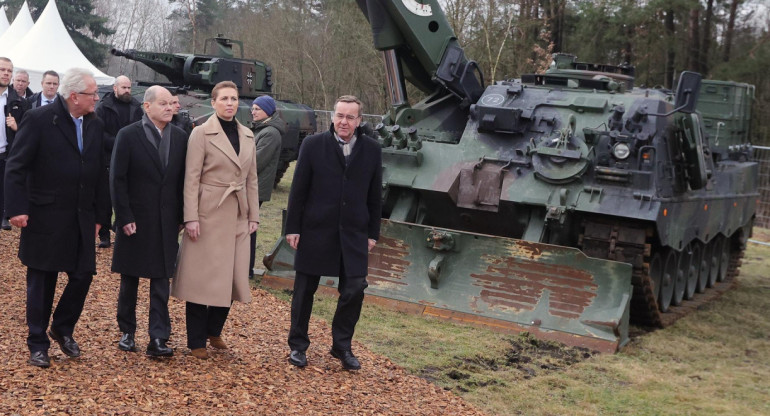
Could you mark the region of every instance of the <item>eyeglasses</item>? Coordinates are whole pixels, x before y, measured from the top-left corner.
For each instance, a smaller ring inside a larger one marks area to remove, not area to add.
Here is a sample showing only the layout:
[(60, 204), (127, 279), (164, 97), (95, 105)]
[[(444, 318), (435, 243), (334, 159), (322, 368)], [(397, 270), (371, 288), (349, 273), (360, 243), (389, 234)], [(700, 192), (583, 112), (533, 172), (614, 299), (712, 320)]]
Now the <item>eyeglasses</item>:
[(334, 120), (340, 120), (345, 119), (349, 122), (351, 122), (357, 119), (360, 116), (346, 115), (338, 113), (334, 114)]
[(92, 97), (98, 99), (99, 97), (98, 92), (89, 93), (87, 92), (77, 92), (77, 94), (84, 95), (88, 95)]

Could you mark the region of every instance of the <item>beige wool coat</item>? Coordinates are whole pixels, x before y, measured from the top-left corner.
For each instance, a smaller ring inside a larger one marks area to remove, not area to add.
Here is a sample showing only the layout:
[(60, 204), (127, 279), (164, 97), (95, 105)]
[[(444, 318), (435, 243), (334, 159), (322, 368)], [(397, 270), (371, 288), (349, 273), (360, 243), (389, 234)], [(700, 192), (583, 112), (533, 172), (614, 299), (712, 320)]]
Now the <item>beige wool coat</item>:
[(184, 186), (184, 222), (200, 221), (200, 234), (197, 241), (193, 241), (184, 233), (175, 277), (172, 281), (171, 295), (185, 301), (212, 306), (229, 307), (232, 301), (249, 302), (251, 298), (248, 272), (250, 244), (248, 229), (248, 221), (259, 221), (258, 190), (254, 136), (250, 129), (238, 124), (240, 154), (236, 154), (217, 117), (213, 114), (205, 123), (193, 130), (188, 145)]

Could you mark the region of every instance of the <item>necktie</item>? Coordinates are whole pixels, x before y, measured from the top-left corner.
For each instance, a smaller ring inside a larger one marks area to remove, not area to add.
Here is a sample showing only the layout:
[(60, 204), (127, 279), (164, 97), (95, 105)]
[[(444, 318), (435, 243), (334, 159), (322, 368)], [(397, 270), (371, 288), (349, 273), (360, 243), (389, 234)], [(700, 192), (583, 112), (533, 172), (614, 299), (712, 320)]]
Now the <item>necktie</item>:
[(47, 99), (45, 100), (46, 104), (51, 104), (52, 102), (52, 100)]
[(82, 122), (82, 119), (78, 118), (73, 118), (74, 123), (75, 123), (77, 138), (77, 142), (79, 151), (82, 153), (83, 149)]

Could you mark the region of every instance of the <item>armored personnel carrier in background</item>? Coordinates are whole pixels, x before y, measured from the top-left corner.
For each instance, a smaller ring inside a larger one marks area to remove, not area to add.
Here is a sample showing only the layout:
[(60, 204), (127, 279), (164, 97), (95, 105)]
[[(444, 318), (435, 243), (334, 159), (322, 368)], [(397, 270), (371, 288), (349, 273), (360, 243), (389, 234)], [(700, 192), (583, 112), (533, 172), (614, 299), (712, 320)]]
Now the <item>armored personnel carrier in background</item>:
[[(202, 124), (214, 112), (210, 102), (210, 92), (217, 83), (223, 81), (232, 81), (237, 85), (240, 99), (240, 103), (236, 118), (244, 125), (251, 126), (252, 119), (250, 111), (253, 99), (261, 95), (272, 95), (272, 69), (264, 62), (243, 58), (243, 43), (220, 36), (206, 40), (203, 54), (174, 54), (145, 51), (111, 49), (112, 54), (142, 63), (168, 79), (168, 83), (145, 82), (139, 81), (133, 92), (141, 102), (145, 88), (154, 85), (162, 85), (178, 94), (182, 107), (181, 116), (190, 118), (194, 125)], [(281, 117), (287, 124), (287, 130), (282, 139), (282, 149), (275, 183), (278, 184), (290, 163), (297, 158), (300, 145), (305, 136), (316, 133), (316, 120), (314, 111), (306, 105), (276, 99), (276, 107)], [(234, 56), (233, 46), (239, 46), (240, 58)], [(103, 87), (103, 93), (110, 90)]]
[[(583, 63), (568, 54), (556, 54), (548, 71), (486, 85), (476, 62), (467, 59), (436, 0), (357, 0), (372, 27), (374, 47), (383, 52), (392, 107), (377, 130), (383, 153), (383, 205), (381, 238), (370, 254), (367, 299), (412, 312), (519, 332), (603, 351), (615, 351), (628, 341), (629, 324), (663, 327), (689, 311), (692, 299), (706, 301), (730, 287), (730, 280), (736, 275), (755, 216), (758, 166), (753, 160), (748, 125), (753, 86), (732, 82), (702, 81), (700, 73), (682, 72), (676, 91), (635, 87), (632, 66)], [(262, 281), (278, 287), (291, 285), (294, 252), (282, 238), (263, 260), (269, 271)], [(425, 93), (426, 98), (411, 105), (406, 96), (406, 80)], [(337, 278), (323, 278), (321, 283), (334, 288)]]

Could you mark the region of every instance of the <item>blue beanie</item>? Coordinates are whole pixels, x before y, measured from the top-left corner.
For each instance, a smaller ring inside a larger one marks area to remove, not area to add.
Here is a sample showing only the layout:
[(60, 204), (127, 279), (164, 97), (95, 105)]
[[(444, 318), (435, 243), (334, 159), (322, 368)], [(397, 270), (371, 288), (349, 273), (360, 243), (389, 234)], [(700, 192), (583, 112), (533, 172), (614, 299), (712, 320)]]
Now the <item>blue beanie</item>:
[(256, 105), (265, 112), (268, 116), (272, 116), (276, 109), (276, 105), (274, 99), (270, 96), (264, 95), (256, 98), (252, 103)]

